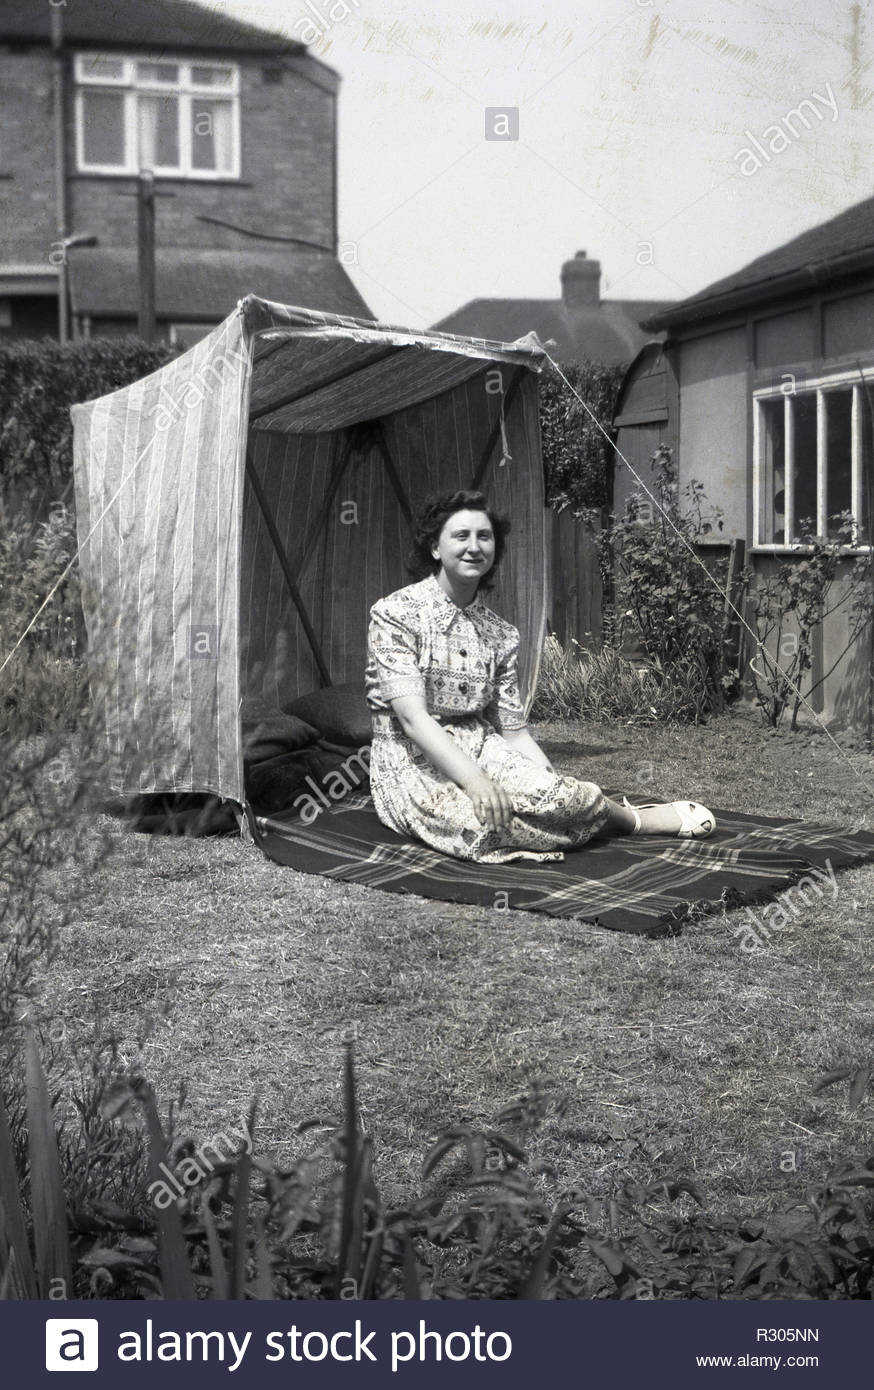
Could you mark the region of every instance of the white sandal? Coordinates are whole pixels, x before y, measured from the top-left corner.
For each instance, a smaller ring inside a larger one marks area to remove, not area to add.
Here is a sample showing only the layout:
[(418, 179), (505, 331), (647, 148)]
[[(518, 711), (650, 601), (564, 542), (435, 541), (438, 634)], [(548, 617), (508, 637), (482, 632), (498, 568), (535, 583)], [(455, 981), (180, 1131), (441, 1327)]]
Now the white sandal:
[[(679, 814), (681, 825), (675, 832), (651, 832), (671, 834), (679, 838), (702, 838), (711, 835), (717, 826), (712, 812), (700, 803), (692, 801), (675, 801), (668, 804)], [(662, 803), (646, 803), (637, 808), (629, 803), (627, 797), (623, 797), (623, 804), (635, 817), (635, 825), (632, 834), (640, 834), (642, 823), (637, 809), (649, 809)]]

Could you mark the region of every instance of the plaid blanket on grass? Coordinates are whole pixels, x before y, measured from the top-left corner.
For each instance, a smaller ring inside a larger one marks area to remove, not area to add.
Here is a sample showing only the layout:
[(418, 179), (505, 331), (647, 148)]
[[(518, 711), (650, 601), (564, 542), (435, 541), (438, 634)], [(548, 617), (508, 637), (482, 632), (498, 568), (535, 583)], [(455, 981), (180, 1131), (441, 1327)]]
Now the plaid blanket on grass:
[(807, 902), (834, 896), (833, 870), (874, 860), (874, 833), (852, 833), (825, 826), (714, 809), (718, 831), (705, 840), (623, 836), (588, 844), (558, 863), (522, 861), (498, 865), (471, 863), (449, 858), (417, 842), (399, 836), (381, 824), (368, 797), (350, 796), (326, 809), (308, 825), (296, 817), (261, 817), (249, 812), (249, 823), (257, 844), (269, 859), (297, 870), (396, 892), (493, 908), (542, 912), (651, 938), (676, 933), (689, 918), (728, 907), (772, 901), (801, 878)]

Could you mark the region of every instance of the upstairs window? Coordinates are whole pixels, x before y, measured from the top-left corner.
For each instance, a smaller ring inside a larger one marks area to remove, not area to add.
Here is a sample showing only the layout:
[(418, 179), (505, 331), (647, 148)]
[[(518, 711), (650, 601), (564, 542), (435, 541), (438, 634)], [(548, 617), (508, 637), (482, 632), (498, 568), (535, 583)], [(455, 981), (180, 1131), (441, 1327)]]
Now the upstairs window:
[(163, 58), (129, 58), (106, 54), (77, 54), (75, 61), (77, 166), (80, 172), (130, 175), (149, 168), (157, 175), (202, 179), (239, 178), (239, 69), (231, 64), (173, 61)]
[[(754, 393), (755, 546), (778, 548), (801, 544), (811, 534), (861, 547), (871, 545), (871, 524), (874, 496), (874, 372), (867, 372), (863, 380), (858, 371), (836, 375), (785, 392), (775, 388)], [(850, 513), (854, 522), (850, 538), (841, 535), (842, 513)]]

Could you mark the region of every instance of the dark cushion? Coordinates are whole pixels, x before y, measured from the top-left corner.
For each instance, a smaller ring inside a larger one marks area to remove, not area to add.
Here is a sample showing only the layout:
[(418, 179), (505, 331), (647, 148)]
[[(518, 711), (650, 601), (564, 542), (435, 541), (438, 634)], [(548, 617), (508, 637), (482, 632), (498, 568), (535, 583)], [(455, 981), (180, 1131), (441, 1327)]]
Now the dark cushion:
[(346, 750), (332, 752), (320, 745), (276, 757), (248, 768), (246, 780), (247, 795), (256, 813), (265, 814), (294, 811), (301, 813), (305, 807), (296, 805), (296, 798), (303, 796), (320, 812), (324, 807), (342, 799), (351, 792), (366, 794), (369, 790), (369, 778), (366, 761), (357, 759)]
[(366, 702), (363, 683), (355, 682), (328, 687), (298, 698), (285, 707), (285, 712), (305, 721), (318, 729), (323, 740), (345, 747), (359, 747), (370, 744), (372, 739), (371, 715)]
[(295, 752), (314, 745), (319, 740), (319, 730), (298, 717), (276, 710), (249, 723), (244, 716), (243, 729), (244, 760), (248, 764), (261, 762), (280, 755)]

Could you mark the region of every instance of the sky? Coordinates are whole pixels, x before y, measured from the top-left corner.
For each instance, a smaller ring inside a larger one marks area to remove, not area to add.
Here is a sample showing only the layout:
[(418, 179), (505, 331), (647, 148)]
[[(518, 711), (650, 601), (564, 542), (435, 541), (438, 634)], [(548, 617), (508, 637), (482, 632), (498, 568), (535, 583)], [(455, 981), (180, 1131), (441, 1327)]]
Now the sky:
[[(432, 8), (407, 0), (207, 0), (213, 7), (295, 37), (315, 38), (310, 51), (339, 71), (339, 230), (343, 258), (361, 294), (378, 317), (419, 327), (431, 325), (474, 297), (558, 298), (560, 265), (581, 249), (601, 262), (605, 298), (682, 299), (820, 221), (873, 194), (874, 76), (874, 7), (845, 0), (553, 0), (542, 8), (530, 0), (504, 0), (495, 10), (476, 0), (443, 0)], [(486, 107), (518, 111), (518, 139), (486, 139)]]

